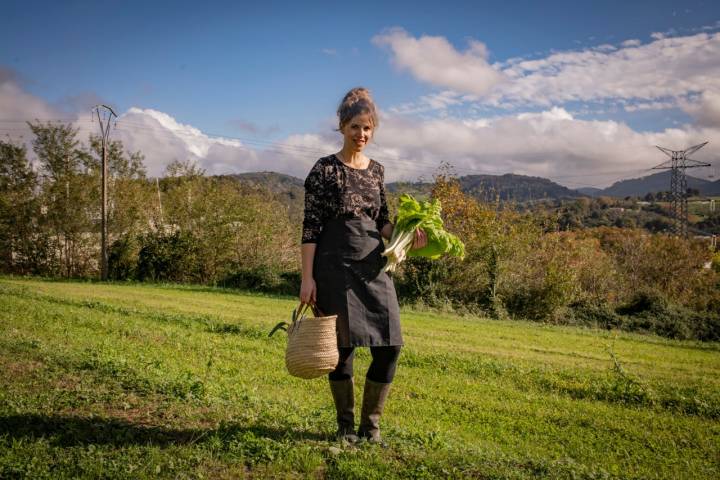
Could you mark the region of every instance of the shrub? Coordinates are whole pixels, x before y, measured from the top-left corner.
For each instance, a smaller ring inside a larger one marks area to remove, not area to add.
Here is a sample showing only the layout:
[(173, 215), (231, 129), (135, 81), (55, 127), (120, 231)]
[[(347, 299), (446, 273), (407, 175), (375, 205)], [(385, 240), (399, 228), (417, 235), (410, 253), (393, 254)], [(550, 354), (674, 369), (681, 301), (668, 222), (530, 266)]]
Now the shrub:
[(121, 237), (111, 244), (108, 254), (108, 278), (115, 280), (126, 280), (135, 278), (138, 264), (139, 247), (137, 238), (131, 235)]
[(159, 232), (151, 232), (141, 236), (140, 241), (141, 246), (138, 255), (137, 276), (139, 280), (190, 282), (198, 280), (198, 262), (202, 259), (198, 258), (196, 240), (191, 233), (177, 231), (170, 234)]
[(664, 314), (668, 309), (669, 305), (667, 299), (663, 297), (660, 293), (654, 290), (641, 290), (633, 295), (627, 303), (617, 308), (617, 313), (624, 315), (655, 314)]
[(616, 312), (627, 317), (624, 324), (628, 330), (637, 331), (646, 331), (670, 338), (681, 339), (694, 339), (706, 341), (720, 340), (720, 315), (714, 312), (695, 312), (682, 306), (671, 304), (660, 292), (649, 290), (642, 290), (634, 295), (629, 302), (617, 308)]
[(427, 306), (438, 307), (447, 304), (453, 294), (452, 283), (447, 281), (448, 276), (447, 259), (433, 260), (423, 257), (409, 257), (402, 263), (398, 273), (394, 277), (397, 295), (401, 301), (411, 303), (420, 300)]
[(586, 326), (595, 328), (612, 329), (618, 329), (623, 328), (623, 317), (618, 314), (609, 303), (598, 303), (585, 300), (571, 303), (566, 311), (565, 323), (569, 324)]
[(301, 283), (301, 273), (298, 271), (284, 272), (280, 272), (270, 267), (264, 266), (250, 267), (238, 269), (220, 281), (218, 286), (271, 293), (291, 295), (298, 295)]

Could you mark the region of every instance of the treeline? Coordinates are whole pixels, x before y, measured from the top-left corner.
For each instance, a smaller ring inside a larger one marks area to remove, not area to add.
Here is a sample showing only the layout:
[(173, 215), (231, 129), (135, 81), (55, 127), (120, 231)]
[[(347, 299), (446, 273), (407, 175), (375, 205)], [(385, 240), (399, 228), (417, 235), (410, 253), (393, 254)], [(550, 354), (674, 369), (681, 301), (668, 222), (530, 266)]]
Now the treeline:
[[(706, 242), (663, 235), (626, 225), (600, 226), (576, 219), (593, 218), (593, 210), (610, 214), (620, 207), (601, 200), (580, 200), (576, 206), (525, 212), (502, 203), (485, 203), (465, 193), (455, 177), (438, 173), (430, 194), (442, 201), (446, 226), (467, 244), (465, 261), (409, 259), (394, 276), (399, 296), (404, 303), (510, 318), (651, 332), (674, 338), (720, 340), (720, 258)], [(294, 295), (299, 292), (299, 255), (300, 223), (284, 201), (268, 190), (226, 177), (211, 177), (188, 161), (173, 161), (162, 179), (148, 179), (141, 152), (127, 152), (117, 140), (109, 147), (109, 275), (116, 280), (181, 282), (233, 287)], [(36, 166), (31, 166), (25, 146), (9, 141), (0, 143), (0, 267), (5, 273), (71, 278), (98, 278), (100, 251), (100, 140), (94, 136), (81, 144), (77, 131), (68, 125), (31, 123)], [(395, 206), (395, 195), (388, 197), (391, 209)]]
[(572, 200), (547, 200), (542, 202), (530, 203), (522, 206), (522, 210), (529, 211), (536, 215), (552, 216), (557, 219), (559, 230), (578, 230), (601, 227), (640, 228), (657, 233), (667, 233), (672, 231), (673, 221), (667, 208), (655, 203), (647, 205), (638, 203), (637, 199), (628, 197), (624, 199), (609, 197), (598, 197), (594, 198), (580, 198)]
[(399, 286), (405, 299), (419, 299), (433, 306), (482, 312), (501, 318), (522, 318), (546, 322), (651, 332), (674, 338), (720, 340), (720, 254), (716, 254), (707, 241), (672, 237), (634, 228), (603, 227), (564, 231), (561, 227), (562, 215), (540, 215), (478, 202), (464, 193), (455, 179), (437, 176), (431, 196), (441, 199), (446, 227), (465, 241), (467, 254), (464, 262), (452, 258), (435, 261), (411, 258), (404, 267)]
[[(272, 288), (290, 293), (294, 288), (298, 258), (295, 245), (300, 237), (299, 226), (290, 223), (286, 207), (262, 189), (247, 186), (227, 178), (206, 177), (203, 171), (189, 161), (173, 161), (167, 168), (163, 179), (147, 179), (143, 154), (126, 152), (121, 142), (113, 141), (108, 146), (108, 266), (110, 279), (120, 280), (186, 282), (252, 288)], [(9, 141), (0, 142), (0, 253), (2, 271), (12, 274), (70, 278), (95, 278), (99, 277), (101, 204), (101, 143), (99, 137), (90, 135), (87, 144), (79, 142), (77, 130), (66, 124), (30, 123), (36, 166), (31, 165), (25, 145)]]

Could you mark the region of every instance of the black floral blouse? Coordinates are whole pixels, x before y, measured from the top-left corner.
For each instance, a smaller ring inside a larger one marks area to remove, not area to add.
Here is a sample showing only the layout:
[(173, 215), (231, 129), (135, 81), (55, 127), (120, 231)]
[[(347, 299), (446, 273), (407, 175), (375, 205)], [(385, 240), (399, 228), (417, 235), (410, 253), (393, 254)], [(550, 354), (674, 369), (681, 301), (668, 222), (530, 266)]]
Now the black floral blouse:
[(375, 221), (379, 231), (389, 222), (384, 183), (384, 167), (371, 159), (366, 169), (355, 169), (344, 164), (335, 154), (318, 159), (305, 180), (305, 207), (302, 238), (302, 243), (316, 243), (325, 221), (336, 218), (347, 218), (364, 215)]

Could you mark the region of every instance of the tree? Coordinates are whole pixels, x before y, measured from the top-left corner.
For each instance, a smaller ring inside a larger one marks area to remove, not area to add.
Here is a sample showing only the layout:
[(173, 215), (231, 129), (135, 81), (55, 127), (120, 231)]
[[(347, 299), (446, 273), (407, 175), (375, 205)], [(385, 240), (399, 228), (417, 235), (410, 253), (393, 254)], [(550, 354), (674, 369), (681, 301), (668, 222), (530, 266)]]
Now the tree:
[(42, 262), (44, 247), (46, 240), (38, 231), (39, 204), (36, 197), (38, 178), (27, 159), (26, 146), (0, 141), (0, 267), (6, 271), (19, 274), (37, 273)]
[(70, 125), (62, 124), (27, 122), (35, 136), (31, 143), (39, 161), (42, 181), (41, 201), (47, 210), (45, 226), (51, 235), (50, 256), (56, 256), (61, 269), (57, 272), (49, 272), (67, 277), (82, 276), (98, 269), (97, 241), (93, 233), (100, 231), (95, 226), (99, 221), (99, 189), (91, 172), (92, 160), (89, 154), (83, 150), (77, 138), (78, 130)]
[(215, 283), (238, 273), (266, 269), (276, 272), (297, 271), (299, 264), (299, 252), (296, 246), (300, 234), (299, 228), (290, 224), (286, 207), (265, 190), (241, 184), (230, 178), (204, 177), (204, 170), (191, 161), (174, 161), (166, 168), (167, 177), (163, 179), (163, 210), (167, 227), (163, 229), (167, 234), (181, 232), (191, 238), (198, 259), (202, 259), (196, 270), (199, 281), (203, 283)]
[[(109, 141), (106, 148), (108, 165), (108, 243), (112, 243), (122, 237), (137, 235), (147, 229), (154, 211), (147, 206), (154, 204), (153, 189), (147, 180), (143, 154), (139, 152), (127, 153), (121, 141)], [(90, 160), (91, 169), (94, 183), (99, 186), (101, 182), (102, 154), (102, 138), (96, 135), (90, 135), (90, 148), (93, 155)]]

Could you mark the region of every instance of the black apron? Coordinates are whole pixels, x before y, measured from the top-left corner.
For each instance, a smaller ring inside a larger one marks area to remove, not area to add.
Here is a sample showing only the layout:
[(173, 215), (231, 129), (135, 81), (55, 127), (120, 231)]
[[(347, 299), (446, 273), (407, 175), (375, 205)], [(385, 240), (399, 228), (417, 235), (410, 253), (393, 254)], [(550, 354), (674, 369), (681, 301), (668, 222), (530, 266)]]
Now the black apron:
[(325, 223), (317, 243), (313, 266), (313, 274), (316, 284), (317, 307), (326, 315), (337, 315), (337, 335), (339, 347), (403, 345), (403, 341), (400, 328), (399, 307), (393, 281), (387, 273), (382, 270), (388, 260), (380, 255), (385, 247), (374, 220), (364, 215), (358, 217), (333, 219)]

